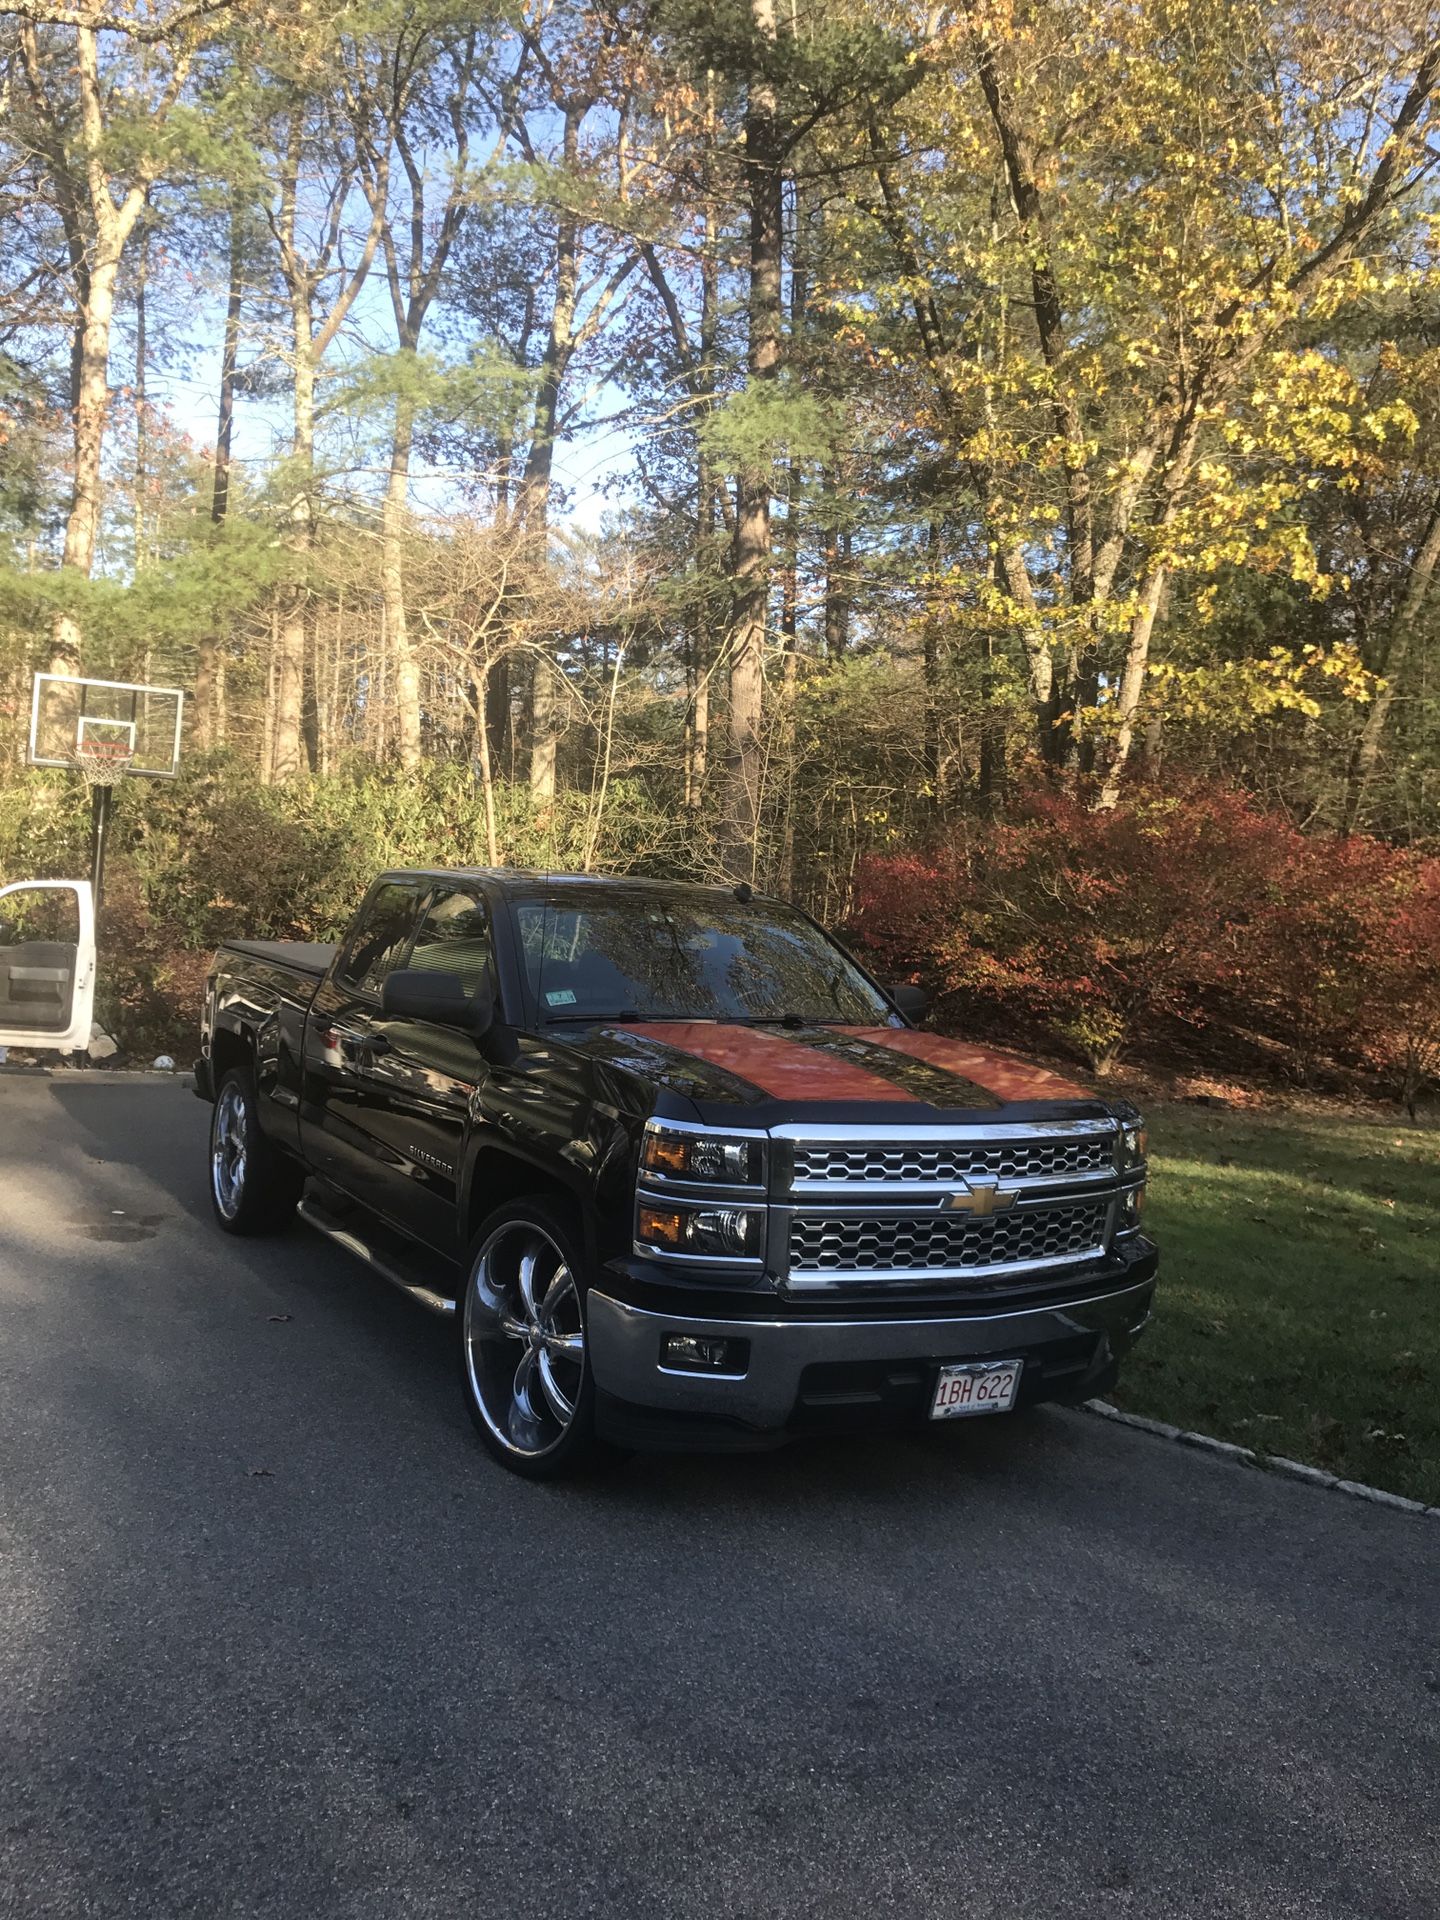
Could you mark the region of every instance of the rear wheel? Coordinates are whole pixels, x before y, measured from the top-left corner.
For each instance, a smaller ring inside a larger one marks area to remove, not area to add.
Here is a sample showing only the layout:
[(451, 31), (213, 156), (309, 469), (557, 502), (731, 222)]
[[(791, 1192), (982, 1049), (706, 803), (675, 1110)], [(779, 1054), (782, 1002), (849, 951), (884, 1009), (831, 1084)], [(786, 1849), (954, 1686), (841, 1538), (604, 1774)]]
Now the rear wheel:
[(212, 1113), (209, 1160), (211, 1201), (217, 1223), (224, 1231), (238, 1235), (255, 1235), (279, 1230), (292, 1219), (305, 1179), (300, 1168), (279, 1152), (260, 1130), (254, 1081), (247, 1068), (232, 1068), (222, 1077)]
[(470, 1415), (488, 1451), (510, 1470), (533, 1479), (557, 1478), (591, 1465), (604, 1450), (594, 1434), (594, 1392), (586, 1350), (582, 1250), (578, 1231), (559, 1208), (537, 1198), (513, 1203), (490, 1215), (478, 1234), (460, 1313), (462, 1388)]

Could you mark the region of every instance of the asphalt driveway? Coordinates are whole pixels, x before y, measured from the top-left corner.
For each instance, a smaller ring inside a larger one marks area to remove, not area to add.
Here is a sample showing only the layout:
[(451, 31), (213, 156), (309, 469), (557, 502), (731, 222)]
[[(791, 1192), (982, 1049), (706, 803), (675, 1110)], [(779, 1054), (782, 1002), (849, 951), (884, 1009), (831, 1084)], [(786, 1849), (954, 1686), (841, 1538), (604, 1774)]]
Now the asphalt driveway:
[(304, 1229), (270, 1243), (225, 1241), (209, 1224), (203, 1184), (204, 1110), (179, 1085), (0, 1077), (0, 1916), (536, 1918), (903, 1916), (1433, 1916), (1440, 1912), (1440, 1526), (1233, 1466), (1073, 1412), (896, 1441), (816, 1445), (751, 1459), (641, 1458), (595, 1486), (537, 1489), (490, 1466), (460, 1408), (449, 1331)]

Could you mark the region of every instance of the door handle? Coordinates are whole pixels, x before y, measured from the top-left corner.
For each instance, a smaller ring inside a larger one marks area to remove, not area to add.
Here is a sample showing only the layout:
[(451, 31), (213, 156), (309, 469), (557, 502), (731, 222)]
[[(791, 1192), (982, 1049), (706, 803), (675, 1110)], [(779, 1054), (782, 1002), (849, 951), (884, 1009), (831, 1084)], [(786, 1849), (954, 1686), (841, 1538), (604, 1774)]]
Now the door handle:
[(392, 1043), (383, 1035), (331, 1027), (323, 1037), (328, 1046), (337, 1047), (342, 1053), (359, 1058), (374, 1057), (389, 1051)]

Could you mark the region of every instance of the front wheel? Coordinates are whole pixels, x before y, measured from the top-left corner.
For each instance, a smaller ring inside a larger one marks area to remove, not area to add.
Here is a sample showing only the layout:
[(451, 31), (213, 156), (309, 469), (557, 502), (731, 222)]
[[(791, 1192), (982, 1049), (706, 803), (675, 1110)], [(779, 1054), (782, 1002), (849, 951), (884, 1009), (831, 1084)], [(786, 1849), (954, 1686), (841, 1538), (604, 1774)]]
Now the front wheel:
[(592, 1464), (603, 1450), (594, 1433), (594, 1392), (586, 1350), (581, 1247), (578, 1233), (558, 1208), (538, 1199), (516, 1202), (493, 1213), (480, 1229), (460, 1312), (462, 1389), (472, 1419), (488, 1451), (510, 1470), (532, 1479), (560, 1478)]
[(209, 1160), (211, 1202), (218, 1226), (228, 1233), (247, 1236), (276, 1231), (290, 1222), (302, 1189), (303, 1173), (271, 1144), (259, 1126), (254, 1078), (245, 1069), (233, 1068), (222, 1077), (212, 1113)]

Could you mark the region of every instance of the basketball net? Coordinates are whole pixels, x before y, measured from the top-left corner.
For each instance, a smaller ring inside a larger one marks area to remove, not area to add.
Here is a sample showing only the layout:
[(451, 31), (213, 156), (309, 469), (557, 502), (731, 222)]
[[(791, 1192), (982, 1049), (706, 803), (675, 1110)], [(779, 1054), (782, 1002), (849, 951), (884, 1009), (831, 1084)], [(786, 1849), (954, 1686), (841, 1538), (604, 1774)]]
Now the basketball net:
[(111, 789), (118, 785), (128, 772), (135, 757), (133, 748), (121, 741), (95, 741), (83, 742), (74, 749), (72, 761), (90, 789)]

